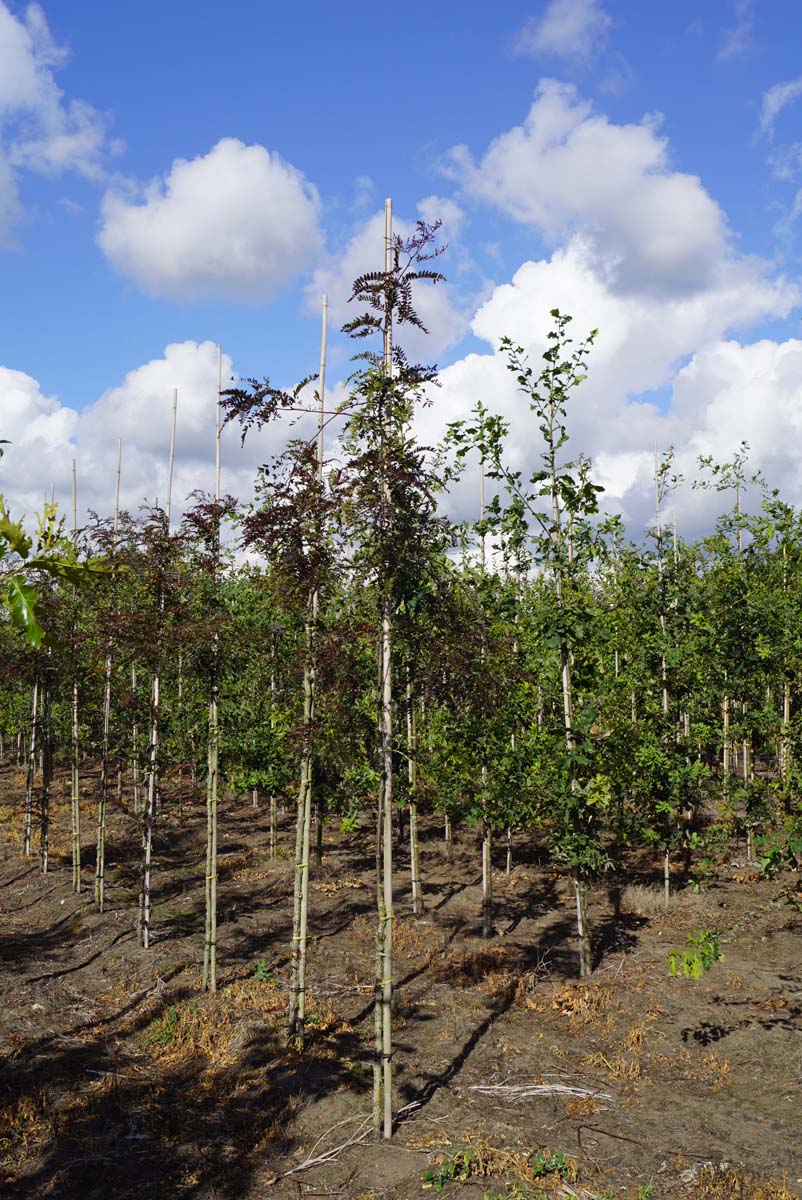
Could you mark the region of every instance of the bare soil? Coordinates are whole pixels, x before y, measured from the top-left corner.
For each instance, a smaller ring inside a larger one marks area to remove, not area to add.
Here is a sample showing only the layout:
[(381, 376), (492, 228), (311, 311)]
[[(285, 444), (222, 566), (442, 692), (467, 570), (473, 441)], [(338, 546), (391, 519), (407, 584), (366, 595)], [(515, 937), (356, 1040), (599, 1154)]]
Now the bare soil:
[[(48, 876), (21, 855), (21, 772), (6, 767), (0, 775), (0, 1053), (0, 1155), (3, 1196), (220, 1200), (322, 1196), (402, 1200), (427, 1194), (425, 1172), (445, 1197), (684, 1198), (788, 1200), (802, 1196), (802, 1141), (799, 1136), (802, 1071), (802, 899), (794, 876), (763, 881), (735, 846), (705, 894), (680, 891), (666, 912), (659, 897), (657, 863), (635, 863), (626, 881), (610, 878), (590, 894), (597, 966), (591, 981), (578, 982), (574, 919), (567, 882), (545, 866), (531, 838), (516, 835), (513, 872), (505, 875), (503, 847), (496, 862), (496, 937), (480, 939), (480, 847), (475, 831), (462, 830), (448, 855), (438, 824), (423, 825), (424, 918), (411, 917), (406, 849), (399, 848), (396, 884), (396, 1134), (391, 1144), (374, 1142), (370, 1126), (375, 912), (371, 831), (348, 838), (326, 825), (323, 866), (312, 868), (310, 975), (311, 1030), (305, 1054), (285, 1042), (294, 829), (290, 813), (280, 823), (280, 857), (268, 860), (268, 814), (245, 799), (225, 801), (221, 815), (219, 992), (209, 997), (199, 993), (204, 901), (205, 805), (174, 790), (157, 821), (154, 874), (155, 944), (145, 953), (134, 932), (140, 836), (127, 796), (113, 814), (108, 839), (108, 903), (102, 916), (92, 906), (95, 775), (85, 770), (83, 894), (71, 891), (67, 838), (69, 814), (60, 778)], [(700, 928), (720, 931), (724, 956), (701, 980), (670, 977), (667, 953)]]

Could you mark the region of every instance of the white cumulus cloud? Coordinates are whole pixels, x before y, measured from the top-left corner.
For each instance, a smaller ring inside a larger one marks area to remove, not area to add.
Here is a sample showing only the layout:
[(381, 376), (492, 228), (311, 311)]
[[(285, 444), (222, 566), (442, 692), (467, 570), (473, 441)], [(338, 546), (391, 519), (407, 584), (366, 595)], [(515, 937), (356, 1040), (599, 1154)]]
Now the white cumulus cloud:
[[(0, 489), (18, 514), (40, 510), (43, 497), (53, 484), (62, 512), (70, 513), (72, 458), (77, 460), (79, 518), (82, 522), (88, 509), (108, 516), (112, 510), (118, 437), (122, 439), (121, 505), (136, 513), (144, 500), (165, 504), (173, 388), (178, 390), (176, 452), (173, 491), (173, 514), (184, 511), (188, 495), (197, 490), (212, 492), (214, 484), (217, 348), (212, 342), (168, 344), (162, 356), (129, 371), (124, 378), (81, 412), (61, 403), (57, 397), (44, 395), (37, 380), (20, 371), (0, 366), (0, 435), (10, 441), (0, 465)], [(237, 429), (225, 427), (222, 439), (222, 490), (250, 500), (258, 466), (280, 447), (288, 432), (277, 425), (249, 435), (243, 449)], [(222, 387), (231, 386), (233, 366), (229, 355), (222, 354)], [(301, 424), (292, 431), (297, 434), (307, 427)]]
[[(802, 416), (789, 423), (788, 415), (801, 406), (802, 359), (796, 342), (742, 344), (727, 335), (761, 320), (785, 316), (800, 299), (798, 290), (783, 280), (770, 280), (755, 262), (734, 263), (712, 290), (672, 299), (614, 291), (596, 266), (592, 247), (578, 236), (548, 259), (527, 262), (480, 307), (472, 323), (473, 332), (496, 351), (504, 335), (523, 346), (537, 368), (552, 325), (551, 308), (573, 315), (572, 336), (579, 341), (594, 327), (600, 331), (591, 355), (589, 375), (570, 403), (571, 454), (581, 451), (593, 459), (597, 480), (606, 487), (605, 506), (626, 516), (635, 534), (649, 521), (653, 502), (652, 451), (675, 445), (680, 468), (691, 476), (699, 452), (726, 459), (744, 438), (753, 444), (756, 461), (763, 461), (774, 485), (787, 488), (790, 498), (802, 498), (796, 463), (802, 452)], [(512, 465), (528, 474), (538, 467), (538, 426), (502, 355), (493, 353), (469, 355), (441, 372), (441, 388), (432, 392), (433, 406), (421, 416), (421, 438), (430, 443), (438, 440), (449, 421), (462, 419), (478, 399), (509, 420)], [(698, 532), (697, 513), (701, 501), (689, 491), (682, 499), (682, 524), (688, 532)], [(475, 488), (471, 483), (451, 501), (457, 513), (474, 516)]]
[(0, 245), (10, 245), (12, 226), (21, 214), (17, 176), (18, 170), (31, 170), (54, 176), (71, 170), (93, 180), (105, 177), (104, 159), (120, 146), (108, 141), (106, 117), (82, 100), (65, 98), (53, 74), (67, 60), (67, 52), (53, 41), (43, 9), (38, 3), (29, 4), (21, 16), (15, 16), (4, 0), (0, 0)]
[(652, 119), (639, 124), (615, 125), (579, 98), (573, 87), (550, 80), (541, 82), (525, 122), (497, 136), (477, 163), (465, 146), (452, 149), (445, 168), (469, 196), (489, 202), (518, 221), (531, 226), (554, 243), (581, 230), (590, 243), (597, 268), (617, 289), (673, 296), (707, 289), (728, 256), (728, 236), (725, 216), (696, 176), (671, 170), (667, 138), (659, 137)]
[(244, 299), (264, 298), (289, 282), (312, 263), (321, 251), (318, 193), (297, 168), (260, 145), (247, 145), (235, 138), (223, 138), (208, 153), (190, 160), (176, 159), (165, 179), (149, 183), (134, 200), (119, 191), (108, 191), (102, 202), (102, 221), (97, 241), (109, 261), (148, 293), (184, 297), (219, 295)]

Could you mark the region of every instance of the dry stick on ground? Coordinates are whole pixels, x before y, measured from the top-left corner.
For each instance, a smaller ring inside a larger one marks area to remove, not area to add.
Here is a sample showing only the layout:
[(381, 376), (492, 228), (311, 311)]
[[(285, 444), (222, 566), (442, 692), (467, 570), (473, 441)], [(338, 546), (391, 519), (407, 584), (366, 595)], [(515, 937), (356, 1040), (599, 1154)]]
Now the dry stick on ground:
[[(102, 733), (100, 789), (97, 812), (97, 827), (94, 896), (95, 904), (99, 912), (104, 912), (105, 890), (105, 854), (106, 810), (108, 794), (109, 753), (112, 664), (112, 638), (110, 634), (107, 643), (104, 670), (103, 726)], [(119, 503), (121, 468), (121, 440), (118, 438), (113, 527), (112, 555), (116, 548), (119, 517)]]
[[(356, 1133), (344, 1142), (316, 1157), (309, 1156), (300, 1164), (270, 1178), (266, 1183), (268, 1187), (291, 1175), (331, 1161), (344, 1150), (362, 1142), (367, 1138), (368, 1134), (366, 1127), (370, 1122), (372, 1118), (365, 1118)], [(332, 1127), (314, 1143), (313, 1150), (318, 1146), (326, 1135), (357, 1118), (348, 1118)]]
[(513, 1099), (555, 1094), (578, 1098), (586, 1098), (611, 1101), (615, 1098), (608, 1093), (562, 1084), (509, 1085), (470, 1085), (464, 1090)]

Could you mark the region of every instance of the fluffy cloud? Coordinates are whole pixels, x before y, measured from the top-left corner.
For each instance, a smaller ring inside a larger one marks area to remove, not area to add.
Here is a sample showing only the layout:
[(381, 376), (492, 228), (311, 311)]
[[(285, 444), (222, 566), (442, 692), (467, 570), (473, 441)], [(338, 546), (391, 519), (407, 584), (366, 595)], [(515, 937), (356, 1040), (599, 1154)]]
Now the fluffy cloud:
[(66, 61), (66, 52), (54, 43), (40, 4), (29, 4), (22, 17), (15, 17), (4, 1), (0, 0), (0, 245), (10, 243), (12, 226), (20, 213), (16, 173), (20, 168), (55, 175), (71, 170), (93, 179), (104, 178), (104, 157), (119, 148), (119, 144), (107, 142), (107, 119), (82, 100), (67, 100), (55, 82), (54, 71)]
[[(307, 289), (307, 305), (310, 311), (318, 311), (322, 293), (327, 293), (332, 324), (340, 325), (357, 315), (357, 310), (348, 303), (354, 279), (367, 271), (384, 269), (384, 211), (370, 217), (352, 237), (341, 254), (330, 256), (327, 262), (316, 270)], [(399, 332), (399, 338), (411, 359), (421, 358), (425, 361), (458, 342), (468, 330), (469, 312), (456, 301), (448, 284), (422, 285), (416, 291), (415, 303), (418, 313), (429, 332), (428, 336), (408, 327)], [(452, 243), (457, 240), (463, 217), (462, 210), (452, 201), (429, 196), (419, 204), (422, 219), (431, 222), (438, 218), (443, 220), (443, 242)], [(410, 237), (415, 228), (412, 222), (394, 217), (393, 232), (403, 238)]]
[[(166, 480), (173, 388), (178, 388), (176, 452), (173, 493), (173, 513), (180, 513), (190, 492), (214, 489), (215, 432), (215, 408), (217, 389), (217, 347), (210, 342), (188, 342), (167, 345), (163, 356), (136, 368), (80, 413), (43, 394), (36, 380), (21, 372), (0, 367), (0, 430), (10, 443), (0, 464), (0, 488), (18, 512), (30, 513), (40, 508), (43, 496), (53, 483), (62, 511), (70, 512), (71, 460), (77, 459), (80, 514), (90, 509), (106, 515), (112, 508), (118, 437), (122, 439), (121, 504), (135, 513), (144, 500), (165, 502)], [(237, 431), (225, 428), (222, 441), (222, 490), (246, 499), (250, 498), (257, 467), (278, 448), (286, 430), (272, 429), (250, 435), (243, 449)], [(223, 388), (227, 386), (233, 370), (229, 356), (222, 355)]]
[(452, 149), (446, 168), (469, 195), (490, 203), (520, 222), (532, 226), (553, 243), (581, 229), (592, 250), (597, 270), (618, 290), (644, 292), (669, 298), (706, 289), (724, 267), (729, 249), (725, 216), (695, 176), (670, 170), (667, 140), (658, 136), (653, 121), (616, 126), (579, 99), (573, 87), (550, 80), (541, 82), (525, 122), (498, 136), (477, 164), (465, 146)]
[(98, 245), (116, 268), (133, 279), (148, 293), (176, 296), (224, 295), (235, 298), (264, 298), (288, 282), (311, 263), (321, 250), (317, 192), (296, 168), (260, 145), (247, 146), (235, 138), (224, 138), (207, 154), (189, 161), (177, 158), (165, 179), (153, 181), (142, 190), (141, 202), (130, 200), (126, 195), (110, 190), (103, 199)]
[[(607, 488), (606, 506), (625, 515), (635, 533), (649, 521), (652, 507), (652, 448), (677, 447), (679, 467), (691, 476), (699, 452), (724, 459), (746, 438), (774, 484), (788, 488), (791, 498), (802, 499), (796, 464), (802, 452), (802, 418), (788, 419), (800, 402), (802, 356), (799, 342), (743, 344), (725, 338), (727, 332), (767, 318), (785, 316), (800, 298), (794, 286), (767, 278), (756, 262), (735, 263), (720, 275), (718, 286), (705, 292), (671, 299), (625, 294), (611, 288), (596, 266), (593, 247), (578, 236), (548, 259), (523, 264), (510, 283), (496, 288), (472, 321), (473, 332), (495, 349), (505, 334), (525, 347), (534, 365), (540, 361), (552, 323), (549, 312), (556, 307), (573, 315), (573, 337), (580, 340), (594, 326), (601, 330), (591, 355), (589, 376), (572, 401), (570, 419), (572, 449), (592, 456), (597, 479)], [(431, 408), (422, 415), (421, 436), (428, 442), (437, 441), (448, 422), (463, 417), (479, 399), (509, 420), (512, 464), (528, 473), (537, 467), (538, 437), (535, 422), (500, 354), (471, 355), (444, 370)], [(681, 499), (683, 529), (697, 532), (700, 498), (689, 491)], [(475, 485), (470, 483), (451, 500), (455, 512), (475, 516)]]
[(597, 0), (550, 0), (542, 17), (528, 21), (517, 37), (515, 47), (518, 53), (528, 55), (551, 55), (570, 58), (587, 58), (603, 44), (612, 21)]

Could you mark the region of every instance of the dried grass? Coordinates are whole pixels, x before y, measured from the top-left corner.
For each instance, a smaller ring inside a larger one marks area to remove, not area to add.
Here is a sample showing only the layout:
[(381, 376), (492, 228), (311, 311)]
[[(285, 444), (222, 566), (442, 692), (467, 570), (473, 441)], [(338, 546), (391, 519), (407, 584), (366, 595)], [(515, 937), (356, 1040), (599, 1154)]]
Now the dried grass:
[(667, 905), (663, 888), (634, 884), (623, 887), (620, 899), (620, 911), (624, 913), (650, 918), (666, 918), (697, 915), (709, 908), (709, 904), (703, 894), (688, 890), (672, 891), (669, 896)]
[(451, 1145), (455, 1153), (436, 1154), (432, 1160), (433, 1165), (438, 1166), (453, 1158), (457, 1154), (469, 1152), (470, 1157), (466, 1164), (466, 1174), (463, 1178), (482, 1178), (504, 1180), (511, 1190), (508, 1194), (510, 1198), (529, 1197), (533, 1194), (540, 1195), (550, 1192), (565, 1197), (581, 1195), (570, 1189), (569, 1185), (576, 1181), (578, 1173), (576, 1161), (570, 1156), (563, 1156), (562, 1170), (545, 1173), (537, 1164), (536, 1155), (542, 1156), (541, 1160), (550, 1158), (552, 1154), (551, 1148), (543, 1147), (538, 1150), (512, 1150), (494, 1146), (485, 1139), (474, 1135), (469, 1135), (460, 1146)]
[(572, 1097), (567, 1100), (565, 1106), (565, 1113), (568, 1118), (573, 1119), (594, 1115), (601, 1111), (602, 1106), (599, 1101), (590, 1096)]
[(339, 880), (316, 882), (311, 884), (311, 890), (320, 893), (330, 896), (344, 890), (356, 890), (366, 888), (369, 886), (367, 882), (353, 877), (346, 877)]
[(584, 1059), (585, 1064), (594, 1069), (606, 1069), (609, 1079), (630, 1082), (640, 1079), (642, 1071), (641, 1063), (639, 1058), (631, 1058), (620, 1052), (609, 1057), (600, 1052), (595, 1052)]
[(55, 1125), (45, 1090), (41, 1089), (32, 1096), (24, 1096), (0, 1107), (0, 1161), (14, 1161), (17, 1167), (31, 1161), (37, 1154), (42, 1145), (54, 1135)]
[(611, 989), (595, 982), (572, 982), (556, 989), (552, 996), (551, 1008), (568, 1019), (573, 1033), (589, 1025), (601, 1023), (601, 1017), (609, 1018), (618, 1006)]
[(799, 1193), (789, 1189), (786, 1176), (773, 1180), (761, 1180), (736, 1168), (723, 1168), (712, 1165), (704, 1165), (697, 1171), (694, 1179), (685, 1185), (684, 1193), (687, 1200), (770, 1200), (799, 1200)]

